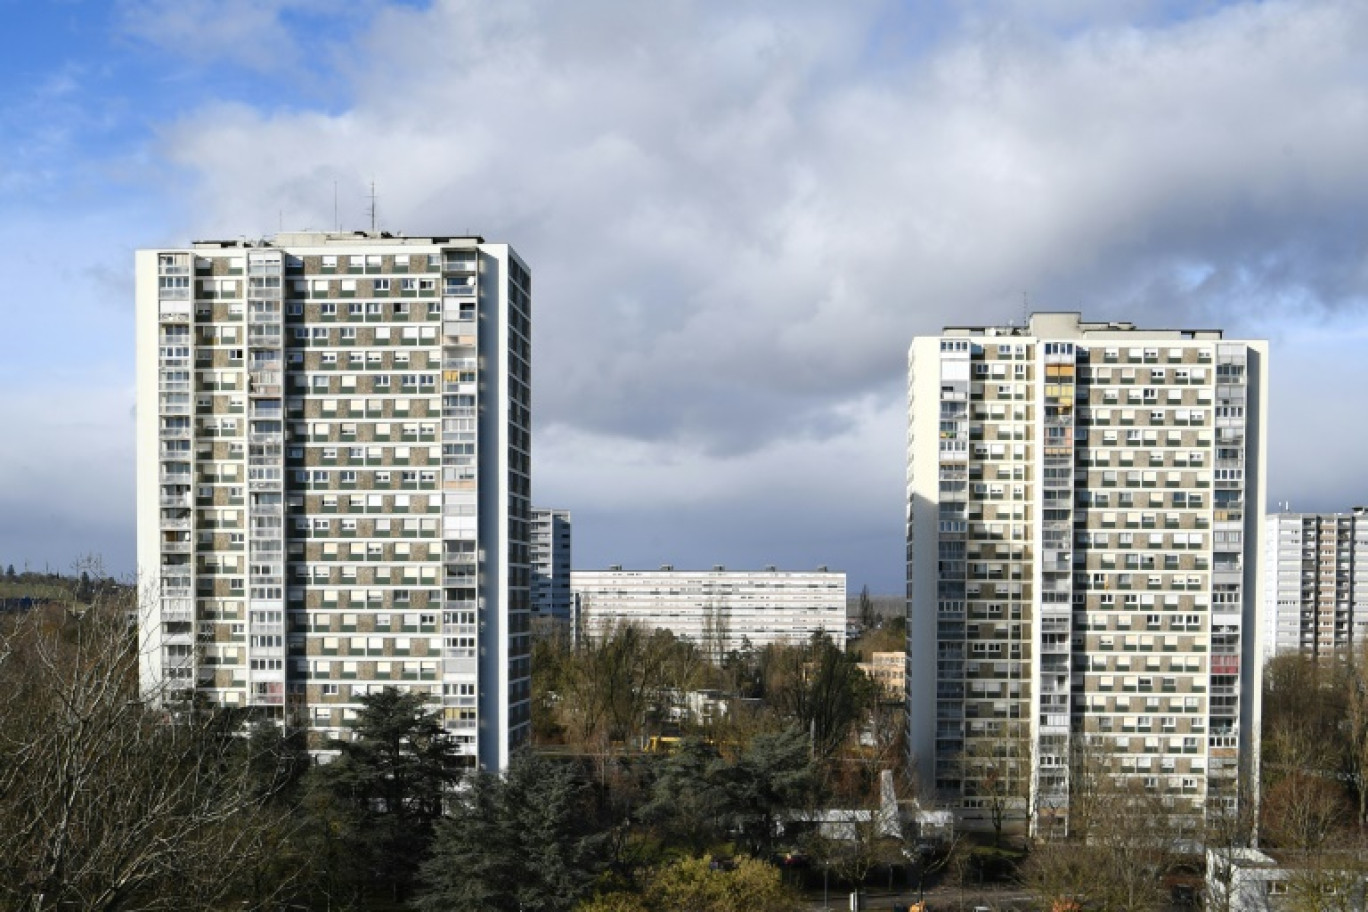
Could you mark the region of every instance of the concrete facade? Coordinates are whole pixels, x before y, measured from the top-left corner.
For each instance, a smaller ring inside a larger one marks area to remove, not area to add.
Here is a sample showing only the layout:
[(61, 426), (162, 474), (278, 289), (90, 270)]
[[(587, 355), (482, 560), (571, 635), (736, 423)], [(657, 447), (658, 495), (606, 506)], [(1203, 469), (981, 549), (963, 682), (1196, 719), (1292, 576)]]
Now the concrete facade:
[(1219, 331), (1144, 330), (1127, 323), (1088, 323), (1071, 313), (1037, 314), (1023, 327), (955, 327), (914, 341), (909, 357), (908, 522), (908, 729), (911, 758), (924, 782), (969, 825), (987, 827), (991, 803), (1003, 800), (1025, 827), (1068, 819), (1071, 760), (1082, 746), (1105, 755), (1117, 776), (1134, 779), (1196, 825), (1208, 806), (1230, 806), (1242, 757), (1256, 769), (1261, 649), (1259, 624), (1267, 375), (1267, 343), (1226, 340)]
[(262, 241), (209, 241), (137, 253), (138, 467), (138, 561), (149, 604), (143, 622), (142, 688), (159, 700), (189, 696), (309, 730), (315, 745), (346, 734), (361, 695), (388, 686), (423, 692), (441, 712), (443, 723), (472, 763), (498, 770), (529, 730), (530, 272), (511, 247), (474, 237), (407, 237), (361, 232), (284, 234)]
[(665, 629), (699, 644), (716, 657), (748, 645), (757, 648), (777, 642), (800, 643), (821, 631), (844, 649), (846, 624), (846, 579), (844, 573), (765, 570), (761, 571), (680, 571), (664, 568), (655, 571), (611, 570), (603, 571), (573, 571), (571, 584), (576, 604), (578, 635), (596, 636), (617, 623), (632, 622), (650, 629)]

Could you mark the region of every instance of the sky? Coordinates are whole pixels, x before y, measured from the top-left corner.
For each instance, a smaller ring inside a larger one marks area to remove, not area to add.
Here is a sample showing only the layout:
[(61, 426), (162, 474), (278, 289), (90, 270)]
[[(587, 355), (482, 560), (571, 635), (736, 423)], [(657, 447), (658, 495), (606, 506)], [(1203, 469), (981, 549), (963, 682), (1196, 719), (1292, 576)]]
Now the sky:
[(513, 244), (534, 270), (534, 503), (573, 511), (575, 566), (843, 569), (852, 592), (902, 590), (907, 345), (950, 324), (1006, 324), (1033, 310), (1066, 310), (1148, 326), (1211, 328), (1272, 343), (1268, 502), (1325, 512), (1368, 503), (1363, 355), (1368, 346), (1368, 4), (1355, 0), (1232, 3), (1068, 0), (660, 2), (520, 0), (0, 0), (0, 309), (0, 564), (65, 570), (93, 554), (116, 576), (134, 574), (133, 250), (207, 238), (268, 236), (281, 229), (366, 228), (373, 182), (380, 228), (411, 234), (476, 234)]

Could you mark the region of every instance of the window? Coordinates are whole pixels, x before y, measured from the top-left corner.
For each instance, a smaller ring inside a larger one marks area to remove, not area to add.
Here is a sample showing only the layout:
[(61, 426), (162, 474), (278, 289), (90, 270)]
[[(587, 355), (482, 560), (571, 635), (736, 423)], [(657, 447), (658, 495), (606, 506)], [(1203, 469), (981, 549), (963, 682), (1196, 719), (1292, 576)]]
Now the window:
[(387, 278), (374, 279), (374, 288), (377, 292), (382, 291), (390, 291), (390, 280)]
[(335, 316), (337, 313), (337, 305), (334, 303), (324, 303), (320, 305), (320, 314), (324, 316)]

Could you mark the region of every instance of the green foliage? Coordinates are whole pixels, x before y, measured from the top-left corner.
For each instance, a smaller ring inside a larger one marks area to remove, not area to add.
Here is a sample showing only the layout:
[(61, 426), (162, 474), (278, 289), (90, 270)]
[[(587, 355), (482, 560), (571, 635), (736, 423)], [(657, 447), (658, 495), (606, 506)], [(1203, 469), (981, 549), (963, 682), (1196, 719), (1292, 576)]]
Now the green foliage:
[(662, 759), (647, 802), (640, 810), (641, 819), (653, 827), (662, 840), (697, 854), (725, 839), (725, 816), (729, 809), (729, 796), (719, 780), (718, 772), (725, 764), (711, 745), (698, 739), (685, 739), (675, 753)]
[(648, 803), (642, 808), (641, 817), (667, 842), (698, 852), (733, 838), (757, 856), (766, 857), (773, 850), (776, 829), (785, 812), (812, 806), (819, 789), (818, 769), (811, 757), (807, 733), (795, 728), (781, 732), (757, 735), (733, 763), (716, 755), (704, 742), (686, 742), (676, 754), (663, 761)]
[(422, 869), (425, 887), (416, 904), (421, 910), (478, 909), (493, 912), (565, 912), (588, 893), (606, 860), (607, 836), (594, 832), (593, 820), (586, 803), (586, 791), (572, 767), (528, 752), (518, 753), (502, 777), (480, 772), (470, 780), (468, 790), (453, 801), (448, 817), (439, 825), (432, 856)]
[(685, 857), (652, 872), (642, 895), (620, 892), (598, 896), (577, 906), (576, 912), (731, 912), (789, 912), (801, 908), (798, 898), (784, 885), (779, 870), (765, 863), (745, 856), (724, 864), (717, 864), (704, 857)]
[(353, 740), (334, 743), (340, 754), (334, 761), (315, 768), (311, 776), (310, 811), (326, 826), (313, 829), (316, 837), (325, 840), (321, 851), (346, 863), (345, 873), (355, 879), (348, 892), (400, 900), (411, 893), (421, 861), (428, 850), (447, 790), (459, 780), (464, 763), (427, 703), (426, 695), (388, 688), (362, 698)]
[(679, 860), (659, 871), (647, 887), (648, 907), (659, 912), (787, 912), (799, 908), (796, 899), (783, 884), (778, 869), (755, 859), (743, 857), (736, 860), (733, 865), (715, 866), (703, 858), (687, 858)]

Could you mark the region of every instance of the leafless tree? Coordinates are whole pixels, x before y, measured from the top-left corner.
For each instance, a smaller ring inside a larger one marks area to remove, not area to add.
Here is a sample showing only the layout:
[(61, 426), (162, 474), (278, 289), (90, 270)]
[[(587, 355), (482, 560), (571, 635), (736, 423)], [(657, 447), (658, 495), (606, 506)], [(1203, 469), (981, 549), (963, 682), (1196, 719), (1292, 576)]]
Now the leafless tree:
[(288, 827), (283, 814), (272, 809), (269, 783), (260, 779), (237, 721), (187, 707), (179, 713), (147, 707), (140, 698), (138, 679), (137, 593), (130, 588), (77, 610), (56, 606), (0, 618), (0, 781), (0, 906), (37, 910), (68, 908), (95, 910), (214, 908), (230, 900), (236, 908), (261, 908), (275, 903), (296, 875), (279, 871), (268, 878), (257, 876), (279, 858)]

